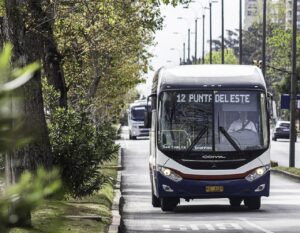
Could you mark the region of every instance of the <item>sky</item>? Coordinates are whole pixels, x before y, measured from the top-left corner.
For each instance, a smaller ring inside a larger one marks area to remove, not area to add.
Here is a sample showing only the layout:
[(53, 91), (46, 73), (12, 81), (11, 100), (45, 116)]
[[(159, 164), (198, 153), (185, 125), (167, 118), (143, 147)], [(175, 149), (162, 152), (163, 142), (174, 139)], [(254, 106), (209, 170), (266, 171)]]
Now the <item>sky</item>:
[[(188, 28), (191, 28), (191, 56), (194, 55), (195, 35), (195, 19), (198, 18), (198, 35), (197, 44), (198, 42), (197, 56), (202, 55), (202, 18), (203, 12), (202, 7), (209, 7), (209, 0), (195, 0), (195, 2), (190, 4), (188, 9), (183, 8), (183, 6), (172, 7), (163, 5), (161, 8), (162, 15), (165, 17), (163, 30), (156, 32), (155, 39), (156, 46), (150, 48), (150, 52), (152, 52), (154, 56), (150, 63), (153, 68), (145, 77), (146, 79), (146, 84), (138, 85), (138, 90), (145, 95), (149, 96), (154, 72), (162, 66), (169, 67), (179, 65), (179, 58), (183, 56), (183, 42), (185, 42), (187, 49)], [(234, 30), (239, 28), (239, 0), (224, 0), (224, 30), (226, 34), (226, 29)], [(221, 34), (221, 0), (217, 0), (212, 3), (212, 38), (217, 39)], [(209, 41), (209, 11), (208, 8), (205, 12), (205, 41)], [(209, 43), (205, 43), (205, 53), (209, 52)], [(187, 57), (187, 50), (186, 52), (186, 59)]]

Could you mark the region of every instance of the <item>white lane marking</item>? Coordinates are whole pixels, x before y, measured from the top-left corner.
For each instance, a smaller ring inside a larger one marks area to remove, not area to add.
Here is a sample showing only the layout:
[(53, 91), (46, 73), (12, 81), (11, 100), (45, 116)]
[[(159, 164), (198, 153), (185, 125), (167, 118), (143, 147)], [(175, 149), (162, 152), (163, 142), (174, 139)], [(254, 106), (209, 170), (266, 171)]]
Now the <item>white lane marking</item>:
[(204, 224), (208, 230), (215, 231), (215, 229), (212, 224)]
[(186, 231), (187, 229), (188, 228), (184, 225), (180, 225), (179, 229), (183, 231)]
[(235, 223), (231, 223), (231, 225), (234, 229), (241, 230), (243, 229), (239, 224)]
[(196, 231), (200, 229), (196, 226), (198, 225), (192, 225), (190, 226), (193, 231)]
[(300, 189), (270, 189), (270, 193), (272, 194), (273, 193), (295, 193), (299, 194), (300, 193)]
[(217, 228), (221, 230), (226, 230), (225, 224), (223, 223), (216, 223)]
[(171, 231), (170, 225), (163, 225), (163, 230), (166, 231)]
[[(186, 231), (189, 229), (191, 229), (193, 231), (197, 231), (201, 229), (212, 231), (236, 229), (234, 230), (241, 230), (243, 229), (239, 224), (235, 223), (216, 223), (214, 224), (200, 224), (182, 225), (176, 226), (175, 229), (177, 228), (178, 229), (181, 231)], [(163, 225), (163, 230), (166, 231), (171, 231), (171, 229), (170, 225)], [(256, 226), (255, 228), (257, 228)]]
[(234, 229), (239, 230), (243, 229), (239, 224), (235, 223), (216, 223), (217, 228), (221, 230), (225, 230)]
[(256, 229), (266, 233), (275, 233), (273, 232), (263, 228), (256, 224), (251, 222), (244, 218), (240, 218), (238, 219), (246, 223), (254, 228), (256, 228)]

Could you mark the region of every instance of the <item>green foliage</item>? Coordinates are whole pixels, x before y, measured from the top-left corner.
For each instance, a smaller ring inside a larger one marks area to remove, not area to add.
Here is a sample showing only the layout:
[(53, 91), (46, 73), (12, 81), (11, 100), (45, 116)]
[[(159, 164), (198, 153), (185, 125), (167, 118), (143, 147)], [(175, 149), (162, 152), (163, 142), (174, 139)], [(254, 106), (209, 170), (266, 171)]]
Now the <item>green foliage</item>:
[[(129, 90), (135, 87), (138, 83), (142, 82), (141, 74), (147, 71), (149, 64), (149, 59), (152, 55), (148, 52), (147, 48), (153, 44), (153, 32), (161, 28), (163, 19), (160, 14), (160, 3), (173, 4), (177, 4), (183, 1), (152, 1), (147, 0), (137, 1), (133, 4), (132, 1), (99, 1), (93, 0), (91, 1), (79, 1), (75, 4), (59, 4), (57, 10), (57, 18), (55, 22), (55, 34), (57, 39), (59, 51), (63, 56), (64, 72), (67, 84), (69, 88), (68, 97), (73, 105), (77, 105), (80, 100), (88, 96), (96, 99), (95, 100), (91, 110), (101, 119), (105, 119), (112, 122), (119, 118), (120, 114), (126, 103), (123, 97)], [(96, 94), (91, 95), (91, 91), (93, 87), (97, 88)], [(99, 83), (95, 84), (98, 79)]]
[(1, 169), (3, 169), (5, 164), (4, 155), (2, 154), (0, 154), (0, 177), (3, 170)]
[[(232, 49), (225, 49), (224, 52), (224, 64), (238, 64), (238, 60), (234, 53)], [(212, 56), (212, 64), (221, 64), (221, 51), (213, 51)], [(210, 53), (206, 54), (205, 59), (205, 60), (207, 64), (209, 60), (209, 54)]]
[(23, 68), (16, 68), (14, 69), (10, 67), (10, 60), (12, 52), (12, 46), (9, 44), (7, 44), (0, 55), (0, 117), (0, 152), (11, 150), (13, 148), (19, 147), (27, 143), (29, 139), (25, 137), (22, 121), (22, 119), (17, 107), (20, 100), (17, 95), (17, 91), (16, 93), (15, 90), (27, 82), (32, 76), (32, 75), (39, 67), (38, 63), (34, 63)]
[[(27, 143), (29, 139), (23, 134), (22, 117), (19, 113), (17, 108), (18, 99), (16, 90), (30, 79), (32, 75), (39, 67), (39, 65), (35, 63), (20, 69), (14, 69), (10, 67), (10, 62), (12, 51), (12, 46), (8, 44), (4, 47), (3, 51), (0, 55), (0, 153), (10, 151)], [(5, 194), (0, 197), (0, 231), (5, 232), (7, 227), (16, 223), (24, 217), (24, 213), (28, 214), (34, 208), (47, 196), (51, 195), (60, 187), (60, 183), (57, 172), (46, 172), (40, 168), (34, 176), (28, 172), (23, 173), (19, 181), (16, 185), (12, 186), (5, 190)], [(3, 166), (4, 161), (3, 154), (1, 154), (0, 162), (0, 166)]]
[(8, 188), (4, 196), (1, 197), (0, 202), (0, 231), (4, 232), (8, 226), (14, 225), (23, 215), (25, 213), (29, 212), (41, 204), (43, 199), (52, 195), (60, 188), (61, 184), (58, 178), (58, 171), (47, 172), (43, 169), (39, 168), (35, 176), (28, 172), (23, 173), (18, 184), (15, 185)]
[[(272, 80), (272, 83), (274, 87), (274, 93), (290, 93), (291, 64), (292, 50), (292, 34), (291, 30), (277, 29), (273, 31), (272, 36), (268, 38), (268, 45), (270, 49), (270, 55), (271, 59), (269, 64), (268, 75)], [(297, 61), (297, 74), (300, 74), (300, 60), (298, 56)], [(299, 45), (300, 41), (300, 34), (298, 34), (297, 39), (297, 45)], [(300, 46), (297, 46), (297, 55), (300, 53)]]
[(273, 168), (273, 169), (285, 172), (292, 174), (296, 176), (300, 176), (300, 170), (299, 168), (289, 167), (278, 166), (278, 167)]
[(53, 114), (51, 123), (49, 124), (50, 138), (54, 155), (54, 163), (60, 168), (64, 187), (73, 197), (80, 197), (92, 194), (93, 192), (98, 190), (105, 181), (99, 170), (103, 162), (109, 160), (115, 156), (119, 148), (114, 144), (115, 132), (107, 123), (98, 123), (96, 127), (94, 123), (89, 117), (89, 113), (83, 104), (81, 109), (76, 111), (72, 109), (64, 110), (66, 109), (57, 108)]

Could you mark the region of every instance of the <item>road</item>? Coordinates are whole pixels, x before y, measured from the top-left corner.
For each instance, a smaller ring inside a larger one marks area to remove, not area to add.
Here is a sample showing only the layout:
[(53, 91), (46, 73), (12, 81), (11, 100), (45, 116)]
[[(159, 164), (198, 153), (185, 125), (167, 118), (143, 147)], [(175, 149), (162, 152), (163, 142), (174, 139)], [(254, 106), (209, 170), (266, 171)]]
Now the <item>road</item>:
[[(277, 161), (280, 166), (289, 166), (289, 144), (290, 144), (288, 139), (277, 139), (277, 141), (271, 141), (271, 160)], [(295, 144), (295, 167), (300, 168), (300, 153), (299, 155), (300, 149), (300, 139), (298, 136), (298, 139), (296, 143)], [(298, 152), (298, 156), (297, 154)]]
[(174, 212), (162, 212), (160, 208), (153, 208), (151, 204), (151, 196), (150, 183), (148, 169), (148, 155), (149, 143), (148, 139), (132, 140), (125, 139), (119, 142), (123, 148), (123, 164), (124, 168), (122, 172), (122, 194), (124, 202), (122, 209), (123, 228), (121, 232), (145, 232), (149, 233), (154, 232), (233, 232), (253, 232), (258, 233), (263, 232), (267, 233), (278, 232), (286, 233), (291, 232), (300, 232), (300, 184), (286, 178), (272, 174), (271, 179), (271, 195), (267, 198), (262, 198), (262, 206), (260, 210), (256, 211), (249, 211), (243, 206), (239, 209), (231, 209), (227, 199), (210, 199), (196, 200), (189, 202), (181, 201), (180, 205), (176, 208)]

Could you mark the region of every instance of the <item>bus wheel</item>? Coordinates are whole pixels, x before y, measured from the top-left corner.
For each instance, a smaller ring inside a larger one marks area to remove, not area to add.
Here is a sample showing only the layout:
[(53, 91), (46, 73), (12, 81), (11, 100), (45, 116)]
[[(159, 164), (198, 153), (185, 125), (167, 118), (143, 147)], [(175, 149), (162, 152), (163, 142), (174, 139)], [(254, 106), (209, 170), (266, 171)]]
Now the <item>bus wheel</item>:
[(161, 206), (160, 203), (160, 199), (158, 198), (152, 193), (152, 206), (155, 207), (160, 207)]
[(248, 197), (250, 198), (245, 198), (244, 200), (244, 204), (246, 205), (249, 210), (256, 210), (260, 209), (261, 203), (261, 198), (259, 197)]
[(229, 198), (230, 203), (231, 207), (237, 208), (235, 207), (240, 207), (242, 200), (242, 198)]
[(129, 139), (131, 140), (135, 140), (136, 138), (136, 136), (132, 136), (131, 131), (129, 133)]
[(160, 204), (162, 211), (173, 211), (176, 207), (179, 202), (179, 198), (160, 198)]

